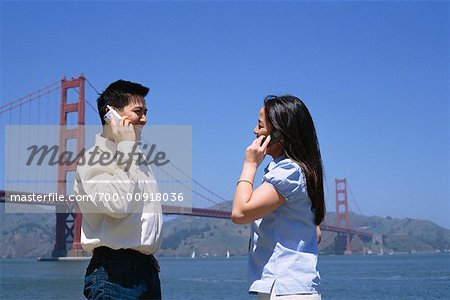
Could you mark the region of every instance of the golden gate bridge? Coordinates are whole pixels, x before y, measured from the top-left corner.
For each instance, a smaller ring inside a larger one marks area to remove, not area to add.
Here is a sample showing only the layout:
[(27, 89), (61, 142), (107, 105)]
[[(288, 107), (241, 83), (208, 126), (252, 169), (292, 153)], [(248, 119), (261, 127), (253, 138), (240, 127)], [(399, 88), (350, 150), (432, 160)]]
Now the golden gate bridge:
[[(97, 94), (97, 90), (87, 78), (82, 75), (75, 78), (69, 79), (63, 78), (18, 99), (7, 103), (0, 106), (0, 118), (8, 125), (16, 124), (21, 125), (34, 121), (34, 125), (54, 125), (59, 124), (59, 153), (64, 153), (67, 149), (67, 144), (69, 140), (75, 141), (78, 152), (84, 148), (85, 140), (84, 126), (86, 122), (86, 106), (97, 115), (97, 109), (86, 98), (86, 84)], [(359, 236), (364, 242), (375, 240), (382, 243), (379, 237), (368, 231), (350, 227), (347, 186), (346, 178), (335, 180), (335, 224), (324, 223), (320, 225), (321, 230), (333, 232), (337, 234), (335, 238), (335, 254), (351, 254), (351, 240), (353, 236)], [(187, 177), (192, 184), (190, 188), (196, 200), (191, 209), (186, 207), (162, 204), (162, 214), (185, 215), (215, 218), (231, 219), (231, 201), (228, 200), (212, 191), (177, 167), (172, 166)], [(66, 202), (62, 204), (54, 204), (56, 216), (56, 233), (54, 249), (52, 253), (52, 257), (73, 256), (84, 256), (80, 243), (82, 214), (78, 212), (76, 205)], [(70, 193), (65, 185), (73, 180), (68, 179), (68, 173), (76, 171), (76, 163), (71, 164), (57, 164), (57, 194), (66, 196)], [(29, 195), (30, 191), (6, 190), (0, 190), (0, 202), (9, 202), (8, 195)], [(59, 114), (51, 114), (51, 107), (59, 107)], [(70, 126), (69, 117), (77, 126)], [(60, 90), (60, 97), (53, 96)], [(23, 108), (28, 106), (28, 112)], [(54, 117), (59, 115), (59, 120)]]

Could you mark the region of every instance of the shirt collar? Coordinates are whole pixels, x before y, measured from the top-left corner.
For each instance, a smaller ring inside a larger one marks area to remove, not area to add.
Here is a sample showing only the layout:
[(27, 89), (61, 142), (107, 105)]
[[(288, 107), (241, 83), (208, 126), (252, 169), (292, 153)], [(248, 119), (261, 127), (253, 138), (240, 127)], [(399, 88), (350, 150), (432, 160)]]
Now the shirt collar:
[(100, 134), (96, 134), (95, 143), (96, 147), (97, 145), (101, 151), (106, 152), (110, 152), (115, 153), (117, 148), (117, 144), (114, 142), (108, 139), (107, 139)]
[(264, 170), (265, 172), (266, 173), (272, 170), (279, 162), (287, 157), (285, 153), (280, 156), (275, 158), (273, 161), (268, 164)]

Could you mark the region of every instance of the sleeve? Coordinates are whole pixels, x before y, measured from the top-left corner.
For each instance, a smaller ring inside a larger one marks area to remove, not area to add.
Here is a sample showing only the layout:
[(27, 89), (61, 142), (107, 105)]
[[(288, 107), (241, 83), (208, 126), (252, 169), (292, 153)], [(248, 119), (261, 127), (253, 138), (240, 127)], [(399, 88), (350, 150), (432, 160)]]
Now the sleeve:
[(306, 194), (306, 182), (303, 173), (301, 169), (298, 165), (291, 161), (287, 160), (283, 160), (277, 164), (274, 168), (264, 175), (263, 182), (267, 182), (271, 185), (285, 198), (286, 202), (292, 201), (298, 198), (303, 194)]
[[(138, 191), (138, 181), (137, 167), (134, 161), (129, 166), (129, 171), (124, 171), (125, 165), (117, 165), (105, 167), (99, 166), (87, 166), (77, 169), (74, 190), (74, 195), (88, 195), (83, 199), (78, 199), (78, 205), (82, 213), (102, 213), (114, 218), (123, 218), (136, 211), (140, 206), (139, 201), (135, 201), (132, 196), (129, 202), (127, 195), (132, 195)], [(118, 147), (125, 153), (129, 153), (128, 148), (132, 146), (127, 144), (119, 143)]]

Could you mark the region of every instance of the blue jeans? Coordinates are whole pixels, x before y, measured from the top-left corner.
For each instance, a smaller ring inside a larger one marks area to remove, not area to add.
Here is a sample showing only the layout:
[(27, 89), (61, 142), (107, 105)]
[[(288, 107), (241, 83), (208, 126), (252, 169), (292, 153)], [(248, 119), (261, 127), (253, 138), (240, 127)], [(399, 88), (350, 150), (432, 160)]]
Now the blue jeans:
[(87, 299), (93, 300), (108, 299), (114, 300), (117, 299), (161, 299), (161, 291), (156, 259), (151, 255), (145, 255), (137, 251), (129, 249), (112, 250), (106, 247), (99, 247), (94, 250), (93, 256), (86, 271), (84, 293)]

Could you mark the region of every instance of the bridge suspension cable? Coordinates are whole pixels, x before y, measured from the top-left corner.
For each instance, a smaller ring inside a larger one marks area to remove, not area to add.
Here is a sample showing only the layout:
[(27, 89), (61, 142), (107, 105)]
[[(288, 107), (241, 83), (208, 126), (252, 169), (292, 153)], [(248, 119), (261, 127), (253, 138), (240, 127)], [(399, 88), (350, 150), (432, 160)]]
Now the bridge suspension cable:
[[(194, 184), (194, 187), (188, 185), (163, 169), (159, 168), (161, 171), (181, 185), (190, 190), (199, 197), (218, 207), (221, 207), (228, 211), (231, 207), (228, 200), (214, 192), (202, 184), (172, 162), (170, 162), (171, 166), (186, 177), (190, 181)], [(30, 93), (20, 98), (0, 106), (0, 115), (8, 112), (9, 120), (11, 125), (11, 113), (14, 109), (34, 101), (48, 95), (64, 86), (64, 82), (62, 85), (60, 79), (44, 87)], [(87, 99), (85, 99), (85, 103), (89, 106), (91, 110), (97, 114), (97, 108)], [(97, 95), (101, 95), (100, 94), (93, 84), (86, 77), (85, 79), (88, 84)], [(20, 108), (18, 112), (19, 116), (19, 125), (22, 121), (22, 111)], [(31, 108), (28, 112), (28, 119), (31, 120)], [(46, 108), (47, 122), (48, 123), (49, 112)], [(74, 91), (79, 94), (78, 88), (73, 88)], [(39, 124), (40, 113), (37, 113), (38, 123)], [(147, 143), (149, 142), (144, 139)]]
[[(224, 204), (223, 202), (227, 202), (228, 200), (212, 191), (193, 178), (192, 176), (188, 174), (172, 162), (169, 162), (171, 165), (185, 176), (191, 181), (209, 194), (220, 200), (215, 201), (193, 188), (188, 186), (184, 183), (170, 174), (166, 171), (160, 167), (159, 169), (178, 183), (185, 187), (189, 189), (195, 194), (200, 197), (215, 205), (219, 206), (227, 210), (231, 208), (227, 203)], [(92, 105), (88, 99), (85, 99), (85, 103), (87, 103), (90, 108), (97, 114), (97, 109)], [(90, 86), (99, 96), (100, 94), (93, 84), (87, 79), (86, 80)], [(143, 138), (145, 142), (150, 143), (144, 138)]]
[(354, 197), (353, 193), (349, 184), (347, 184), (350, 192), (350, 194), (355, 205), (360, 215), (362, 215), (362, 212), (357, 202), (355, 197)]
[(54, 85), (60, 82), (58, 81), (57, 81), (45, 87), (35, 91), (27, 95), (15, 100), (0, 106), (0, 114), (2, 114), (8, 111), (10, 111), (16, 108), (24, 105), (51, 93), (52, 92), (60, 88), (61, 87), (59, 85), (55, 86)]

